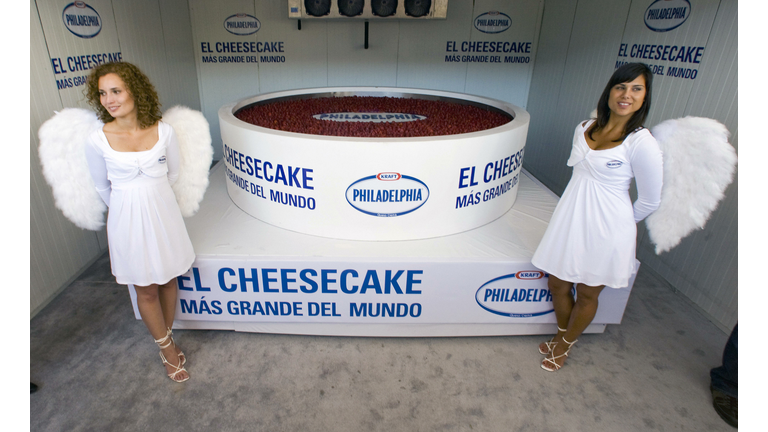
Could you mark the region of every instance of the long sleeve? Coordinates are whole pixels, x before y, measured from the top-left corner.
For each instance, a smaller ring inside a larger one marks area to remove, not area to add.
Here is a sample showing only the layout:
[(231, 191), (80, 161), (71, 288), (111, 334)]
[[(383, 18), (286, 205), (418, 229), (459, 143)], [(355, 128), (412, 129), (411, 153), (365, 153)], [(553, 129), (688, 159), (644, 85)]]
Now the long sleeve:
[(170, 135), (166, 150), (166, 155), (168, 172), (167, 176), (170, 185), (172, 185), (178, 180), (181, 162), (180, 152), (177, 137), (173, 128), (169, 126), (170, 130)]
[(111, 183), (108, 178), (106, 162), (103, 156), (91, 139), (89, 139), (85, 146), (85, 155), (88, 165), (90, 173), (95, 185), (95, 187), (101, 198), (109, 208), (110, 203)]
[(659, 207), (661, 199), (661, 192), (663, 181), (663, 166), (662, 153), (655, 139), (649, 133), (640, 139), (633, 147), (630, 155), (630, 159), (637, 187), (638, 197), (633, 206), (635, 222), (638, 222), (644, 219)]

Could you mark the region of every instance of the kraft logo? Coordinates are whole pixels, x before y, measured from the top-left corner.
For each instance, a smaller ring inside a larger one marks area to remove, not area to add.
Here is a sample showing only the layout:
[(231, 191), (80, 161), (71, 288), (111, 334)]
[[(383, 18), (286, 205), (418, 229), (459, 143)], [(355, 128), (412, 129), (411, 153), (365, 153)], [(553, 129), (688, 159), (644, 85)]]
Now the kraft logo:
[(479, 306), (488, 312), (498, 315), (515, 318), (526, 318), (540, 316), (554, 312), (551, 295), (545, 281), (538, 281), (545, 276), (541, 271), (521, 271), (514, 274), (505, 275), (491, 280), (482, 285), (476, 292), (475, 297)]
[(260, 21), (255, 17), (251, 15), (243, 13), (239, 13), (234, 15), (230, 16), (225, 19), (223, 24), (225, 29), (230, 33), (241, 36), (255, 34), (260, 28)]
[(381, 181), (394, 181), (398, 180), (403, 177), (398, 173), (390, 172), (386, 172), (384, 173), (380, 173), (377, 175), (377, 179)]
[(623, 162), (617, 160), (613, 160), (606, 163), (606, 166), (611, 169), (615, 169), (621, 167), (623, 164)]
[(429, 189), (426, 184), (417, 178), (394, 172), (382, 172), (375, 175), (368, 176), (358, 180), (351, 184), (346, 191), (346, 198), (349, 204), (358, 211), (372, 216), (383, 217), (392, 217), (401, 216), (413, 212), (425, 204), (429, 197)]
[(166, 156), (164, 155), (162, 156), (158, 159), (158, 161), (161, 165), (162, 164), (166, 163)]
[(520, 271), (515, 274), (516, 279), (527, 280), (531, 280), (540, 279), (544, 277), (544, 273), (540, 271)]
[(658, 32), (664, 32), (672, 30), (680, 26), (687, 20), (690, 15), (691, 7), (689, 0), (655, 0), (646, 10), (644, 16), (645, 25), (651, 30)]
[(66, 5), (62, 13), (62, 19), (67, 29), (75, 35), (81, 38), (92, 38), (98, 35), (102, 28), (102, 22), (100, 16), (96, 10), (82, 1), (76, 1)]
[(506, 14), (496, 11), (490, 11), (476, 17), (474, 21), (474, 25), (476, 29), (482, 32), (491, 34), (504, 32), (511, 27), (511, 18)]

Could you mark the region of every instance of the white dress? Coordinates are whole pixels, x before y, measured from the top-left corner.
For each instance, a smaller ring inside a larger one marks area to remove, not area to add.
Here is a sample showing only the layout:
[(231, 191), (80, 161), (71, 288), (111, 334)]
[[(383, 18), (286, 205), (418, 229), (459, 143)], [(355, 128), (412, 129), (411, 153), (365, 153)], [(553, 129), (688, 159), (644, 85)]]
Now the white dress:
[(107, 223), (107, 231), (112, 272), (118, 283), (145, 286), (152, 284), (163, 284), (188, 271), (196, 257), (173, 191), (171, 187), (178, 177), (180, 158), (177, 139), (172, 127), (164, 122), (158, 122), (159, 139), (152, 149), (139, 152), (118, 152), (111, 147), (101, 128), (89, 136), (85, 147), (88, 164), (98, 192), (109, 208)]
[[(635, 266), (636, 224), (659, 207), (662, 182), (662, 154), (656, 141), (646, 128), (632, 133), (618, 146), (604, 150), (591, 150), (583, 134), (593, 121), (579, 123), (574, 134), (572, 151), (567, 165), (573, 167), (573, 174), (554, 212), (545, 234), (532, 259), (533, 265), (565, 281), (593, 286), (603, 285), (614, 288), (627, 287)], [(633, 206), (628, 191), (632, 177), (636, 178), (638, 197)]]

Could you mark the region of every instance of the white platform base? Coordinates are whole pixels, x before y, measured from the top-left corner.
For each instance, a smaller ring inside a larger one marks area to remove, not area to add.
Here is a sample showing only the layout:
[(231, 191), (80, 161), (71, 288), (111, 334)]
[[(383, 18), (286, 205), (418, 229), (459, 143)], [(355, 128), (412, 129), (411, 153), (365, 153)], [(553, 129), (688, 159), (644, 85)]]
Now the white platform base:
[[(197, 216), (185, 220), (197, 257), (189, 273), (179, 277), (179, 303), (177, 307), (175, 328), (228, 330), (282, 334), (389, 337), (432, 337), (552, 334), (557, 328), (546, 275), (534, 268), (530, 262), (559, 198), (526, 173), (521, 176), (517, 201), (509, 211), (495, 221), (467, 232), (430, 239), (403, 241), (356, 241), (322, 238), (281, 229), (255, 219), (235, 206), (226, 193), (224, 167), (220, 162), (211, 172), (211, 183)], [(631, 290), (631, 286), (623, 289), (606, 288), (600, 295), (600, 307), (587, 333), (602, 333), (607, 324), (620, 324)], [(134, 292), (130, 288), (135, 314), (139, 318)]]

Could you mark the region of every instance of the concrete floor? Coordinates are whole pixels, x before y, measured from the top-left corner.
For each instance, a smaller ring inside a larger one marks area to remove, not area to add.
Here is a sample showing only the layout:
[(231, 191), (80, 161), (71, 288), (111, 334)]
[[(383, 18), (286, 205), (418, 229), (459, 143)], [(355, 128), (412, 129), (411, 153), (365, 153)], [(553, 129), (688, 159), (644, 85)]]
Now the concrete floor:
[(712, 409), (708, 369), (719, 365), (727, 335), (660, 280), (641, 268), (621, 325), (610, 325), (603, 334), (583, 335), (574, 347), (565, 367), (556, 373), (542, 371), (537, 346), (544, 336), (448, 338), (364, 338), (299, 336), (193, 330), (176, 330), (176, 339), (187, 355), (191, 380), (179, 385), (166, 378), (155, 344), (142, 323), (134, 318), (127, 288), (114, 282), (106, 254), (30, 322), (30, 379), (41, 387), (30, 399), (31, 431), (542, 431), (733, 431)]

